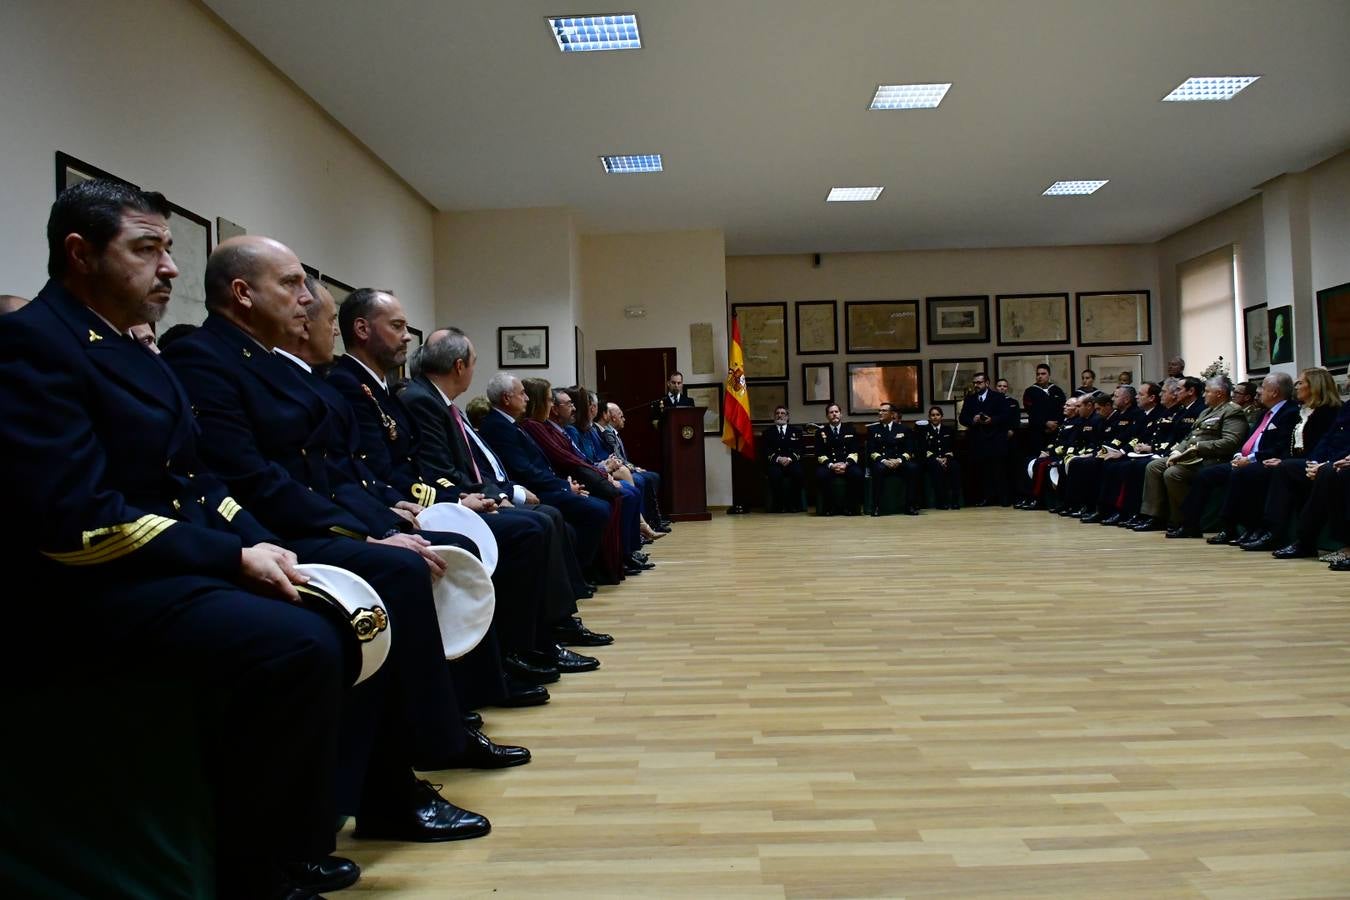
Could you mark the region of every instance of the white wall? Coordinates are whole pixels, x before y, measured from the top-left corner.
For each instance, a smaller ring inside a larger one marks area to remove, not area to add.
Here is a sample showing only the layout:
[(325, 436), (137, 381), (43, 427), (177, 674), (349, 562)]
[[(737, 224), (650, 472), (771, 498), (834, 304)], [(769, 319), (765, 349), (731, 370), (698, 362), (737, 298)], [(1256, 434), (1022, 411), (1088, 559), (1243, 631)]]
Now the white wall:
[[(588, 235), (581, 238), (581, 326), (586, 337), (588, 358), (593, 359), (596, 350), (668, 346), (675, 346), (677, 362), (688, 382), (719, 381), (726, 373), (727, 323), (724, 237), (720, 229), (647, 234)], [(731, 452), (715, 437), (704, 437), (707, 501), (712, 506), (731, 504)], [(710, 373), (694, 372), (691, 365), (690, 324), (705, 322), (713, 324), (714, 368)], [(625, 318), (624, 308), (631, 305), (645, 306), (646, 314), (643, 318)], [(654, 385), (653, 395), (660, 392), (662, 385)]]
[(79, 0), (6, 3), (0, 43), (0, 184), (4, 186), (4, 215), (0, 217), (0, 291), (32, 296), (45, 281), (46, 250), (43, 229), (55, 192), (54, 153), (59, 150), (148, 188), (163, 191), (172, 201), (213, 221), (218, 215), (289, 244), (307, 262), (347, 282), (391, 287), (403, 298), (415, 323), (431, 316), (432, 278), (432, 209), (296, 89), (200, 7), (180, 0), (141, 0), (127, 4)]

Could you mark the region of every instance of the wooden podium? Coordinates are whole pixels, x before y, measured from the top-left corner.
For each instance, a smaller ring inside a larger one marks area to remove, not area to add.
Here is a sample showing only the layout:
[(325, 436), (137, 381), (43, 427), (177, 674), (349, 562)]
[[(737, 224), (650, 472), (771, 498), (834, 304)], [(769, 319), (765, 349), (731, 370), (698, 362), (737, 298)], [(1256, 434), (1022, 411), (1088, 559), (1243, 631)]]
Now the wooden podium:
[(711, 520), (711, 515), (707, 510), (703, 425), (705, 409), (701, 407), (671, 407), (662, 416), (660, 426), (662, 457), (661, 477), (664, 511), (667, 517), (674, 521), (690, 521)]

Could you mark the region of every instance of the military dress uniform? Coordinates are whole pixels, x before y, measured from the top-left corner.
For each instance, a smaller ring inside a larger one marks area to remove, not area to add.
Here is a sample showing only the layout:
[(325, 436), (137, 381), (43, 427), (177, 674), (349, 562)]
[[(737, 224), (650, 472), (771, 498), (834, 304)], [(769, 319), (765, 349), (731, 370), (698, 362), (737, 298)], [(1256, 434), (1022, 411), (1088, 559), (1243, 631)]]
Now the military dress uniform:
[[(961, 482), (960, 465), (955, 453), (957, 435), (955, 425), (945, 422), (936, 427), (930, 422), (916, 428), (916, 441), (921, 450), (928, 481), (932, 488), (937, 509), (960, 509), (959, 492)], [(945, 459), (946, 463), (939, 462)]]
[(1272, 469), (1262, 464), (1267, 460), (1282, 460), (1290, 454), (1293, 428), (1299, 419), (1299, 406), (1294, 400), (1284, 400), (1266, 421), (1265, 409), (1254, 423), (1247, 414), (1250, 425), (1247, 442), (1251, 444), (1249, 460), (1244, 466), (1234, 466), (1237, 455), (1225, 465), (1206, 466), (1197, 474), (1182, 505), (1183, 524), (1190, 535), (1198, 535), (1203, 525), (1203, 517), (1211, 497), (1216, 491), (1222, 493), (1224, 502), (1220, 517), (1222, 528), (1231, 537), (1236, 537), (1239, 520), (1244, 518), (1240, 509), (1244, 495), (1264, 494), (1264, 487), (1256, 488), (1256, 482), (1266, 482)]
[[(802, 511), (802, 473), (801, 460), (804, 449), (802, 429), (798, 426), (773, 424), (765, 428), (760, 434), (757, 445), (761, 450), (768, 476), (769, 496), (766, 506), (769, 512), (784, 512), (793, 513)], [(786, 466), (776, 460), (787, 457), (790, 461)]]
[[(838, 512), (834, 505), (834, 483), (836, 478), (844, 479), (846, 488), (843, 512), (847, 515), (857, 515), (861, 506), (863, 487), (863, 473), (860, 462), (864, 447), (853, 425), (849, 423), (822, 426), (818, 432), (816, 449), (817, 505), (818, 512), (828, 516)], [(845, 463), (845, 471), (837, 476), (828, 466), (836, 463)]]
[(1027, 443), (1026, 448), (1032, 456), (1056, 442), (1056, 433), (1047, 431), (1047, 423), (1061, 421), (1063, 408), (1066, 401), (1065, 393), (1059, 386), (1052, 383), (1044, 387), (1034, 384), (1026, 388), (1022, 397), (1022, 406), (1028, 415)]
[(1095, 523), (1108, 514), (1099, 501), (1105, 465), (1112, 460), (1110, 450), (1123, 455), (1129, 452), (1145, 420), (1145, 412), (1134, 403), (1124, 409), (1113, 409), (1101, 425), (1097, 453), (1079, 457), (1069, 470), (1068, 502), (1074, 508), (1083, 511), (1082, 521), (1087, 524)]
[(1063, 516), (1074, 516), (1081, 515), (1081, 508), (1077, 502), (1073, 482), (1075, 468), (1085, 462), (1094, 459), (1102, 444), (1104, 438), (1106, 418), (1094, 411), (1077, 430), (1077, 438), (1073, 446), (1060, 460), (1058, 466), (1060, 479), (1057, 488), (1060, 500), (1058, 513)]
[[(868, 424), (866, 440), (866, 454), (872, 481), (872, 515), (879, 517), (884, 479), (900, 477), (905, 491), (905, 513), (917, 516), (922, 487), (921, 478), (922, 471), (917, 458), (920, 452), (911, 432), (899, 422), (879, 423)], [(900, 464), (892, 467), (885, 465), (887, 460), (899, 460)]]
[(1203, 467), (1227, 463), (1245, 440), (1248, 428), (1244, 412), (1234, 403), (1229, 401), (1206, 410), (1199, 415), (1189, 433), (1173, 445), (1168, 454), (1182, 454), (1177, 462), (1169, 466), (1164, 458), (1155, 459), (1148, 464), (1141, 513), (1157, 520), (1166, 515), (1169, 525), (1181, 526), (1181, 507), (1190, 489), (1190, 483)]
[(1164, 409), (1153, 422), (1146, 423), (1144, 436), (1135, 445), (1145, 444), (1152, 448), (1151, 453), (1147, 456), (1126, 459), (1120, 473), (1119, 508), (1121, 517), (1115, 524), (1126, 526), (1137, 523), (1143, 497), (1146, 468), (1153, 460), (1167, 455), (1175, 443), (1183, 439), (1204, 407), (1203, 401), (1199, 400), (1187, 406), (1176, 405), (1169, 409)]

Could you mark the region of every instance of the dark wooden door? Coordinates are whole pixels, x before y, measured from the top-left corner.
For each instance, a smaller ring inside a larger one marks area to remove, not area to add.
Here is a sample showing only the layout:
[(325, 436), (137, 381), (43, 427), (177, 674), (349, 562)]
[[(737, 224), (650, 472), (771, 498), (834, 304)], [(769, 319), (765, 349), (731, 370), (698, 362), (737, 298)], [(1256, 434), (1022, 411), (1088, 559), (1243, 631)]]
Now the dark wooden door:
[(659, 471), (661, 463), (661, 447), (653, 409), (663, 394), (669, 373), (677, 369), (675, 348), (671, 347), (646, 348), (596, 351), (596, 389), (602, 400), (618, 404), (625, 412), (626, 426), (622, 434), (625, 447), (630, 457), (640, 466)]

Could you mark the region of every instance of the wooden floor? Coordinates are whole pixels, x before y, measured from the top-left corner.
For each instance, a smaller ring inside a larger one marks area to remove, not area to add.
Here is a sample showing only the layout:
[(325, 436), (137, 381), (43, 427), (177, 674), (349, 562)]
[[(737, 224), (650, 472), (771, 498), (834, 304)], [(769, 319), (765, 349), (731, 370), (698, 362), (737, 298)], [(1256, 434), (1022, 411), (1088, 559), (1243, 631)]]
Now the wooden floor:
[(617, 636), (598, 672), (564, 677), (548, 707), (486, 713), (488, 734), (533, 749), (532, 764), (507, 771), (434, 773), (447, 797), (492, 818), (488, 838), (442, 845), (371, 844), (340, 835), (339, 850), (363, 864), (364, 878), (343, 897), (1083, 897), (1350, 897), (1350, 576), (1318, 564), (1091, 526), (1041, 513), (972, 509), (882, 519), (753, 515), (682, 524), (652, 549), (658, 568), (583, 604), (586, 623)]

